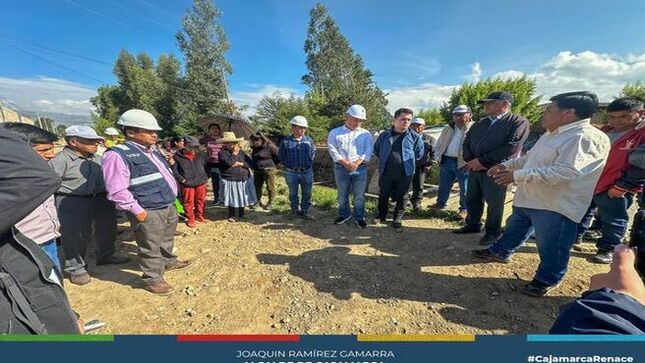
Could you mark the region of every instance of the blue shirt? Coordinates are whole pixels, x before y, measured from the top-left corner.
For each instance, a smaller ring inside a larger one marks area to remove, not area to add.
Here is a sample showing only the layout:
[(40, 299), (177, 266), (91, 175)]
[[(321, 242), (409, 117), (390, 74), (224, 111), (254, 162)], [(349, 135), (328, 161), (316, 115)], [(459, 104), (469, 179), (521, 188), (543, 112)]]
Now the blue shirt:
[(286, 168), (293, 169), (308, 169), (312, 167), (315, 156), (315, 148), (313, 140), (308, 136), (304, 135), (300, 141), (297, 140), (291, 135), (282, 140), (279, 147), (278, 156), (279, 160)]

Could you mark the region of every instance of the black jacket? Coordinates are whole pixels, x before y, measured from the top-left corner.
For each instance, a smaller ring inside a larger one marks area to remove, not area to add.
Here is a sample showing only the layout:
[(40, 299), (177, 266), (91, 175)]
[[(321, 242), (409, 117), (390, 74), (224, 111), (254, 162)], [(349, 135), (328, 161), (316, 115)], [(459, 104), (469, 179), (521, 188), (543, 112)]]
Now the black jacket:
[(207, 182), (208, 178), (205, 168), (208, 161), (208, 156), (205, 152), (199, 151), (195, 151), (195, 155), (193, 160), (188, 159), (185, 155), (184, 150), (180, 150), (173, 155), (175, 163), (172, 168), (174, 176), (180, 184), (189, 187), (195, 187)]
[(484, 167), (489, 168), (503, 162), (520, 153), (522, 145), (529, 135), (530, 129), (530, 125), (528, 120), (521, 116), (515, 115), (509, 112), (505, 116), (498, 120), (490, 127), (491, 121), (488, 117), (482, 119), (471, 127), (466, 135), (463, 145), (463, 159), (467, 162), (478, 158)]
[(51, 167), (24, 142), (5, 129), (0, 128), (0, 334), (79, 334), (77, 320), (50, 259), (36, 243), (18, 232), (13, 225), (22, 219), (54, 193), (60, 185), (61, 180)]
[[(251, 177), (250, 168), (253, 163), (252, 159), (241, 150), (237, 155), (233, 156), (229, 150), (221, 150), (219, 153), (219, 159), (220, 177), (226, 180), (233, 181), (244, 181)], [(236, 162), (242, 162), (244, 167), (231, 167)]]
[(434, 159), (434, 146), (435, 140), (430, 136), (424, 133), (420, 133), (424, 146), (423, 157), (416, 161), (416, 168), (420, 169), (434, 165), (436, 162)]

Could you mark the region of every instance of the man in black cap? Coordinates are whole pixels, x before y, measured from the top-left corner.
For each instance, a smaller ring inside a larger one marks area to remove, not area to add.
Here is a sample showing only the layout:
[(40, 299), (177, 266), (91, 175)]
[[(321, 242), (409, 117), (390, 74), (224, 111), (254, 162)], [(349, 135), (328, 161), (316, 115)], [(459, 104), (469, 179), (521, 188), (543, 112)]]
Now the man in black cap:
[(502, 222), (506, 192), (506, 186), (499, 185), (487, 174), (487, 170), (494, 166), (519, 155), (523, 142), (527, 139), (530, 129), (529, 121), (525, 118), (511, 113), (512, 95), (505, 91), (498, 91), (492, 93), (486, 98), (477, 102), (482, 105), (487, 116), (472, 126), (466, 136), (463, 146), (463, 158), (466, 163), (464, 169), (470, 173), (467, 188), (466, 202), (468, 213), (465, 226), (453, 232), (458, 234), (473, 233), (479, 233), (481, 229), (481, 220), (485, 201), (488, 205), (485, 229), (485, 235), (479, 240), (480, 245), (489, 245), (495, 242), (502, 234), (501, 222)]

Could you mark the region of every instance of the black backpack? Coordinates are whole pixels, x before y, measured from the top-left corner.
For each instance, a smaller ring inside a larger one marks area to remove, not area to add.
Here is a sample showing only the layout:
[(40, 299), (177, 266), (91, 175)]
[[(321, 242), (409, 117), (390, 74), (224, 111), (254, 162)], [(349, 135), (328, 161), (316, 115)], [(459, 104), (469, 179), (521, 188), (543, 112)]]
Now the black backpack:
[(16, 229), (11, 229), (0, 236), (0, 334), (79, 334), (76, 315), (72, 310), (61, 284), (61, 280), (49, 258), (36, 243), (19, 233)]

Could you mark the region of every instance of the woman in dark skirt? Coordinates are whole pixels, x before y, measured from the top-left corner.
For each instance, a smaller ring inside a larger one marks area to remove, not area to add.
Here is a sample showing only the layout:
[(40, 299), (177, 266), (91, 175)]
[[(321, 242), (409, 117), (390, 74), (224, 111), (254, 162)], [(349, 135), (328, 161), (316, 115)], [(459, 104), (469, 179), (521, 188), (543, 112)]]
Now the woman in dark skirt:
[(244, 207), (257, 204), (257, 201), (251, 169), (252, 159), (242, 151), (240, 150), (239, 143), (244, 138), (237, 138), (233, 132), (224, 132), (222, 137), (216, 142), (224, 145), (219, 153), (219, 170), (220, 168), (219, 199), (223, 205), (228, 206), (228, 222), (236, 222), (236, 211), (238, 219), (244, 218)]
[[(252, 154), (254, 177), (255, 190), (259, 205), (266, 210), (270, 210), (275, 196), (275, 178), (277, 170), (276, 165), (278, 162), (278, 149), (267, 137), (260, 132), (256, 132), (250, 136), (250, 140), (252, 148)], [(267, 187), (268, 197), (268, 204), (261, 204), (262, 190), (265, 183)]]

